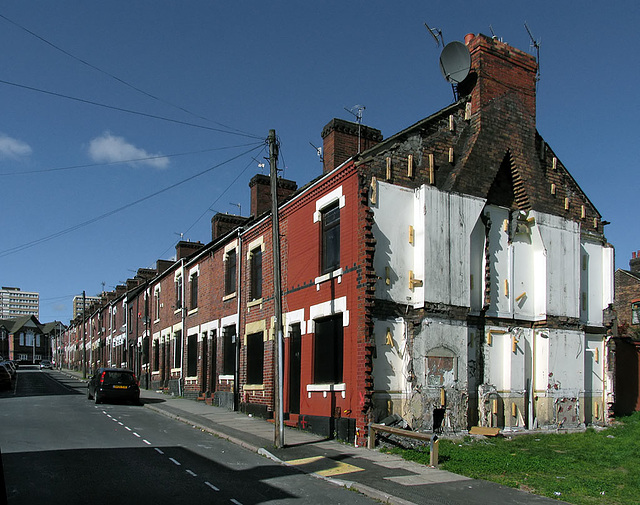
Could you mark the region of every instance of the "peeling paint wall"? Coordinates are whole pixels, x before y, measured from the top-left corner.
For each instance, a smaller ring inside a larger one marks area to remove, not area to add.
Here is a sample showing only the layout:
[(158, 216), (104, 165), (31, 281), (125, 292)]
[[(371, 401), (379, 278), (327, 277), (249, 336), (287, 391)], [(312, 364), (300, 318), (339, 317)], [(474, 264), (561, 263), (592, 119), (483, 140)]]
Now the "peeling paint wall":
[(604, 332), (586, 333), (584, 325), (602, 325), (602, 311), (610, 300), (611, 248), (581, 233), (580, 224), (539, 212), (525, 212), (487, 204), (483, 199), (445, 192), (426, 185), (414, 191), (376, 180), (376, 201), (373, 207), (377, 245), (374, 262), (378, 278), (375, 296), (406, 316), (394, 319), (379, 313), (374, 319), (377, 356), (373, 366), (375, 418), (397, 413), (414, 429), (461, 431), (477, 423), (514, 430), (544, 426), (577, 426), (585, 422), (604, 422)]

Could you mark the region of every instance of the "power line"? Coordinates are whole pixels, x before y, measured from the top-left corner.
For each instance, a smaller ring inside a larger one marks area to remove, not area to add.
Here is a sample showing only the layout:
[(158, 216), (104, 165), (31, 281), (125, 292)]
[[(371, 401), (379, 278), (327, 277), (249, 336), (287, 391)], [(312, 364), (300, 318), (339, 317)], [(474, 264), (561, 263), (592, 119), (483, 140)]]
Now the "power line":
[[(238, 175), (222, 192), (207, 208), (184, 233), (189, 232), (206, 214), (212, 210), (211, 207), (213, 207), (240, 178), (247, 170), (252, 164), (255, 159), (256, 158), (252, 158), (242, 171)], [(161, 253), (158, 257), (160, 258), (174, 246), (175, 242)]]
[(206, 169), (198, 173), (135, 201), (112, 210), (108, 212), (73, 226), (33, 241), (24, 244), (0, 251), (0, 257), (4, 257), (13, 254), (67, 234), (106, 218), (136, 205), (190, 181), (254, 151), (264, 146), (257, 146), (227, 160)]
[(261, 139), (261, 137), (250, 134), (247, 134), (234, 131), (224, 130), (220, 128), (211, 127), (188, 122), (147, 113), (110, 105), (104, 104), (86, 99), (79, 98), (47, 90), (0, 79), (0, 83), (36, 92), (53, 96), (108, 109), (149, 118), (170, 122), (183, 125), (227, 134), (240, 136), (257, 139)]
[(148, 97), (170, 106), (178, 109), (200, 119), (216, 124), (229, 130), (238, 132), (252, 137), (252, 135), (219, 122), (211, 120), (203, 116), (194, 113), (183, 107), (162, 99), (142, 89), (107, 71), (100, 68), (62, 48), (11, 19), (0, 13), (0, 17), (10, 23), (58, 51), (90, 68), (99, 72), (136, 91)]
[(252, 147), (263, 144), (263, 141), (258, 144), (255, 143), (221, 147), (188, 152), (162, 155), (158, 155), (140, 158), (103, 163), (86, 164), (35, 170), (27, 171), (4, 172), (0, 172), (0, 176), (26, 175), (40, 173), (71, 170), (83, 168), (90, 168), (102, 166), (108, 166), (154, 160), (162, 158), (168, 158), (177, 157), (216, 151), (230, 149), (245, 147)]

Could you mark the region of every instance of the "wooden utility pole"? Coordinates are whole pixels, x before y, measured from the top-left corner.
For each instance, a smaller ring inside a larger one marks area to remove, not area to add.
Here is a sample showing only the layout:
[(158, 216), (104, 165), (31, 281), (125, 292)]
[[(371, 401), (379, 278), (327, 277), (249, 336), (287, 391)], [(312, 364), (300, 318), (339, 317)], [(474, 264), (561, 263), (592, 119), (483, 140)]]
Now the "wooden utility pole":
[(271, 129), (268, 136), (270, 171), (270, 178), (272, 201), (272, 242), (274, 278), (273, 282), (274, 288), (274, 335), (276, 340), (275, 353), (275, 396), (274, 400), (275, 426), (274, 444), (276, 448), (284, 447), (283, 400), (283, 334), (281, 288), (281, 265), (279, 224), (277, 190), (277, 169), (278, 147), (275, 130)]
[(87, 375), (86, 370), (86, 329), (85, 325), (86, 309), (86, 295), (83, 289), (83, 299), (82, 297), (83, 303), (82, 321), (83, 341), (83, 379), (86, 379)]

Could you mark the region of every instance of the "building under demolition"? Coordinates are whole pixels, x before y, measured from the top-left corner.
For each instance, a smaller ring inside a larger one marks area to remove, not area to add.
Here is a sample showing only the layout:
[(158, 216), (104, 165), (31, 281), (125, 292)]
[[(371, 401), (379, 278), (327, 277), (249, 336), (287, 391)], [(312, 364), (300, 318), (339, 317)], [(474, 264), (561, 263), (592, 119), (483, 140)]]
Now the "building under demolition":
[[(457, 85), (457, 101), (385, 140), (377, 129), (335, 118), (324, 127), (324, 173), (299, 190), (293, 181), (279, 180), (284, 336), (284, 410), (287, 424), (344, 439), (364, 441), (368, 424), (395, 414), (413, 429), (459, 431), (478, 425), (510, 429), (606, 423), (612, 388), (606, 384), (605, 326), (602, 315), (613, 299), (613, 248), (605, 241), (602, 217), (536, 129), (536, 59), (485, 35), (468, 35), (463, 49), (469, 54), (469, 70)], [(266, 417), (273, 416), (276, 332), (274, 322), (273, 265), (269, 178), (257, 175), (251, 182), (252, 217), (217, 215), (212, 219), (212, 241), (207, 244), (179, 242), (175, 262), (163, 262), (95, 305), (67, 331), (67, 361), (77, 363), (83, 348), (91, 369), (107, 364), (135, 368), (144, 385)]]

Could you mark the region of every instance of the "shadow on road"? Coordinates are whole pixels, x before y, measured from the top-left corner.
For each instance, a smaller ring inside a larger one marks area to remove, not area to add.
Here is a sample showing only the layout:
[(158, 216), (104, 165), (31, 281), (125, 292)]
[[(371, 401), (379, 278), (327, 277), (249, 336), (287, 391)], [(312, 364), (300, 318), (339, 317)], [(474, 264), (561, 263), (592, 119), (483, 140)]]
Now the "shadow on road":
[(123, 504), (156, 503), (187, 504), (200, 503), (229, 503), (232, 499), (245, 505), (256, 505), (263, 502), (297, 498), (288, 492), (271, 485), (267, 480), (300, 474), (297, 470), (274, 464), (266, 464), (243, 469), (234, 469), (202, 456), (184, 448), (171, 446), (160, 450), (151, 448), (85, 449), (14, 453), (3, 454), (8, 503), (30, 505), (37, 503), (62, 504), (112, 503)]

